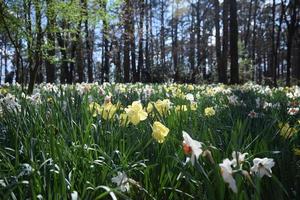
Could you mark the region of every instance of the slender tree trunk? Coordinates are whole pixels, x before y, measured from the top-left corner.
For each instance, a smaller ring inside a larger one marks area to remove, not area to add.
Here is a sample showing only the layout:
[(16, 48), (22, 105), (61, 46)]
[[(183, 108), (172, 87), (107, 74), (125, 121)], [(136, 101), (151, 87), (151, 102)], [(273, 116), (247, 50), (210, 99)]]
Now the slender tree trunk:
[(53, 8), (53, 0), (48, 0), (46, 1), (47, 5), (46, 15), (47, 17), (47, 34), (46, 32), (47, 38), (47, 42), (49, 46), (49, 50), (47, 51), (48, 59), (45, 60), (46, 72), (46, 81), (49, 83), (54, 83), (55, 79), (55, 63), (54, 65), (52, 59), (54, 59), (55, 53), (55, 36), (53, 32), (54, 32), (55, 16), (54, 17), (55, 14)]
[(143, 39), (144, 21), (144, 0), (140, 0), (140, 13), (139, 30), (139, 51), (138, 56), (139, 54), (138, 61), (137, 78), (136, 82), (137, 81), (140, 81), (141, 71), (143, 68), (144, 62), (143, 64), (144, 59), (143, 44)]
[(197, 59), (196, 57), (197, 62), (197, 66), (194, 73), (195, 75), (197, 70), (200, 74), (201, 70), (201, 40), (201, 28), (200, 30), (201, 25), (200, 10), (200, 1), (197, 1), (196, 6), (196, 16), (197, 20), (196, 27), (195, 31), (196, 29), (197, 42), (196, 40), (197, 46), (196, 44), (197, 51), (196, 55)]
[(134, 16), (133, 11), (134, 13), (133, 4), (133, 0), (131, 3), (130, 19), (130, 23), (129, 36), (130, 40), (131, 56), (131, 61), (133, 77), (133, 82), (137, 82), (138, 78), (138, 76), (136, 66), (136, 55), (135, 48), (136, 50), (135, 39), (135, 34), (134, 36), (135, 30), (135, 23)]
[(276, 4), (276, 0), (273, 0), (272, 15), (272, 34), (271, 38), (272, 44), (272, 48), (271, 63), (272, 75), (273, 81), (273, 85), (276, 86), (277, 86), (277, 77), (276, 72), (275, 57), (275, 55), (277, 59), (275, 44), (275, 18)]
[(150, 35), (151, 37), (150, 30), (151, 32), (150, 26), (151, 10), (151, 0), (146, 0), (146, 4), (145, 2), (146, 8), (146, 22), (145, 26), (146, 30), (145, 47), (145, 69), (142, 70), (142, 75), (144, 82), (151, 82), (151, 78), (150, 74), (151, 70), (151, 66), (150, 49)]
[(178, 45), (178, 13), (177, 13), (178, 11), (176, 7), (175, 14), (172, 14), (172, 50), (173, 62), (173, 66), (175, 73), (174, 78), (174, 82), (178, 82), (180, 78), (179, 76), (178, 61), (178, 50), (179, 52)]
[(219, 4), (219, 0), (214, 0), (215, 14), (214, 20), (215, 24), (216, 34), (216, 44), (215, 48), (216, 54), (216, 61), (217, 65), (218, 77), (219, 82), (223, 83), (225, 82), (224, 77), (223, 73), (222, 75), (221, 51), (221, 47), (220, 30), (220, 19), (219, 15), (220, 11)]
[(124, 51), (124, 60), (123, 64), (124, 70), (124, 82), (129, 82), (130, 80), (130, 18), (131, 0), (126, 0), (125, 8), (124, 13)]
[(160, 3), (160, 11), (161, 9), (160, 16), (161, 25), (160, 34), (160, 49), (161, 53), (160, 57), (160, 61), (162, 69), (163, 79), (165, 79), (166, 68), (165, 53), (165, 22), (165, 4), (164, 0), (161, 0)]
[[(255, 81), (256, 63), (257, 65), (256, 58), (256, 33), (257, 25), (256, 20), (257, 18), (256, 13), (257, 15), (258, 0), (255, 0), (254, 15), (253, 29), (252, 33), (253, 31), (252, 42), (252, 54), (251, 52), (252, 58), (253, 72), (252, 80)], [(258, 62), (259, 66), (259, 73), (261, 73), (261, 62)], [(261, 83), (261, 80), (258, 82)]]
[(279, 69), (278, 60), (278, 51), (280, 50), (279, 46), (280, 48), (280, 41), (281, 33), (281, 29), (283, 18), (284, 12), (283, 1), (281, 4), (281, 12), (280, 16), (278, 29), (277, 34), (276, 40), (274, 59), (275, 70), (277, 70), (278, 78), (280, 77)]
[(247, 27), (245, 35), (244, 43), (245, 47), (245, 49), (247, 49), (249, 41), (250, 26), (251, 24), (252, 8), (253, 0), (250, 0), (249, 11), (247, 19)]
[(34, 1), (35, 9), (35, 18), (36, 34), (37, 34), (36, 38), (36, 42), (34, 50), (34, 60), (35, 60), (33, 68), (30, 68), (30, 78), (28, 88), (28, 93), (30, 94), (33, 92), (34, 86), (39, 68), (42, 63), (41, 51), (43, 34), (41, 24), (41, 17), (42, 19), (41, 12), (41, 5), (39, 1), (37, 0)]
[(230, 69), (231, 75), (231, 81), (230, 79), (231, 84), (238, 84), (239, 82), (239, 74), (238, 55), (238, 32), (237, 13), (237, 5), (236, 0), (230, 0), (230, 53), (231, 65)]
[(190, 51), (189, 59), (190, 65), (191, 77), (190, 82), (195, 83), (195, 45), (196, 41), (195, 36), (195, 9), (193, 4), (191, 4), (191, 8), (192, 10), (191, 15), (191, 19), (190, 36), (190, 43), (189, 47)]
[(222, 60), (221, 67), (221, 72), (223, 83), (227, 83), (227, 68), (228, 50), (228, 14), (229, 4), (228, 0), (224, 0), (223, 5), (223, 14), (222, 18), (223, 24), (223, 32), (222, 49), (222, 57), (221, 62)]
[[(107, 18), (106, 15), (103, 19), (103, 42), (104, 48), (103, 46), (104, 52), (104, 60), (103, 67), (102, 80), (105, 82), (109, 82), (110, 76), (109, 71), (110, 73), (109, 59), (110, 61), (109, 48), (109, 23)], [(107, 12), (106, 8), (107, 4), (106, 1), (103, 1), (102, 4), (102, 8), (104, 13), (106, 14)]]
[(87, 61), (88, 77), (88, 81), (89, 83), (93, 82), (93, 58), (93, 52), (92, 41), (89, 29), (88, 12), (87, 4), (88, 0), (84, 0), (83, 4), (84, 6), (85, 12), (85, 16), (86, 18), (84, 23), (85, 35), (85, 48), (86, 46), (85, 56)]
[(300, 2), (292, 2), (292, 0), (289, 4), (289, 8), (291, 9), (291, 14), (290, 19), (289, 21), (285, 15), (285, 18), (287, 26), (287, 59), (286, 57), (287, 65), (286, 84), (288, 86), (292, 85), (291, 84), (291, 79), (290, 81), (292, 63), (291, 63), (293, 40), (295, 34), (297, 29), (298, 26), (299, 28), (299, 23), (297, 23), (297, 7), (299, 3)]

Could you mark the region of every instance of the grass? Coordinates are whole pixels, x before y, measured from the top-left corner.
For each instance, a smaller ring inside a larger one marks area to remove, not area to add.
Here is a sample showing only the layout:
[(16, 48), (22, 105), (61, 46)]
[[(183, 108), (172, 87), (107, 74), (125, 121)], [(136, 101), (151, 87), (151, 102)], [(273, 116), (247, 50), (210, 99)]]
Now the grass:
[[(76, 199), (76, 192), (81, 199), (232, 199), (299, 199), (300, 179), (299, 157), (295, 154), (294, 149), (300, 148), (299, 135), (299, 113), (290, 116), (287, 110), (294, 103), (298, 104), (297, 87), (289, 88), (269, 88), (250, 84), (241, 86), (156, 84), (147, 85), (139, 84), (80, 84), (71, 86), (61, 85), (39, 85), (32, 96), (23, 95), (18, 85), (1, 87), (0, 148), (0, 198), (6, 199)], [(226, 158), (232, 159), (232, 150), (248, 154), (240, 169), (236, 170), (233, 175), (238, 189), (237, 193), (233, 192), (223, 180), (219, 164)], [(131, 123), (124, 127), (120, 122), (120, 114), (125, 112), (125, 107), (140, 99), (145, 111), (149, 102), (154, 105), (154, 109), (148, 113), (148, 118), (135, 125)], [(194, 165), (185, 162), (187, 157), (182, 150), (182, 131), (186, 131), (194, 139), (202, 142), (203, 151), (210, 152), (212, 157), (202, 154)], [(265, 176), (261, 178), (250, 172), (255, 157), (264, 157), (273, 158), (275, 162), (271, 177)], [(108, 100), (107, 96), (111, 96), (111, 103), (118, 108), (111, 119), (103, 119), (101, 113), (93, 117), (94, 110), (89, 109), (90, 103), (95, 102), (102, 106)], [(170, 130), (163, 143), (158, 143), (152, 136), (152, 126), (155, 121), (159, 121)], [(129, 191), (122, 191), (120, 186), (112, 182), (112, 178), (117, 176), (118, 172), (124, 172), (128, 176)], [(155, 106), (158, 99), (169, 99), (172, 105), (164, 115)], [(277, 124), (287, 123), (296, 130), (287, 138)], [(215, 115), (209, 117), (203, 112), (206, 107), (214, 107)], [(188, 92), (194, 96), (197, 109), (193, 109), (191, 101), (186, 99)], [(186, 111), (176, 111), (176, 105), (186, 105)], [(249, 114), (253, 110), (257, 116), (252, 118)], [(238, 97), (236, 101), (230, 101), (231, 96)], [(241, 170), (249, 172), (248, 178)], [(271, 103), (268, 108), (266, 102)]]

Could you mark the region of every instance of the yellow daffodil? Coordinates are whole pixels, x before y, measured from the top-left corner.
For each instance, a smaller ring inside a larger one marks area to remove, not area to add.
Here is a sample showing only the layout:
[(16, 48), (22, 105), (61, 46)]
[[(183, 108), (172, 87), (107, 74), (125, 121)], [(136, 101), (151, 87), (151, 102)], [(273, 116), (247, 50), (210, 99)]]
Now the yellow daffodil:
[(152, 128), (153, 132), (152, 133), (153, 138), (157, 140), (158, 143), (163, 143), (165, 139), (165, 138), (168, 134), (169, 133), (169, 129), (161, 123), (157, 121), (155, 121)]
[(100, 105), (98, 103), (94, 102), (93, 102), (89, 104), (89, 111), (91, 112), (93, 117), (97, 117), (96, 116), (101, 114), (101, 110), (102, 110)]
[(190, 84), (187, 86), (187, 89), (191, 91), (194, 90), (194, 86)]
[(153, 103), (151, 102), (149, 102), (147, 106), (147, 110), (146, 108), (147, 112), (147, 113), (151, 113), (153, 110)]
[(8, 90), (5, 88), (0, 88), (0, 94), (3, 94), (4, 95), (8, 93)]
[(190, 105), (192, 111), (196, 111), (198, 106), (197, 107), (197, 103), (196, 102), (192, 102)]
[(103, 119), (108, 120), (112, 119), (117, 109), (117, 107), (110, 102), (109, 103), (105, 103), (104, 106), (101, 107), (101, 115)]
[(210, 117), (215, 115), (215, 111), (213, 107), (209, 107), (205, 108), (204, 112), (205, 116)]
[(294, 148), (294, 155), (299, 156), (300, 156), (300, 148)]
[(120, 123), (121, 126), (124, 127), (128, 126), (129, 122), (128, 117), (126, 113), (121, 113), (119, 117)]
[(290, 138), (291, 137), (296, 133), (297, 133), (297, 129), (293, 127), (289, 127), (291, 126), (287, 123), (279, 123), (278, 127), (280, 128), (280, 135), (282, 136), (286, 139)]
[(176, 114), (178, 112), (183, 112), (187, 111), (187, 106), (185, 105), (177, 105), (175, 109)]
[(154, 105), (157, 110), (160, 114), (161, 115), (163, 116), (167, 114), (170, 108), (171, 103), (169, 99), (164, 99), (163, 101), (161, 100), (156, 101)]
[(148, 115), (147, 112), (144, 111), (142, 105), (139, 101), (134, 101), (131, 106), (130, 104), (125, 110), (126, 113), (130, 122), (135, 125), (139, 124), (140, 122), (146, 120)]

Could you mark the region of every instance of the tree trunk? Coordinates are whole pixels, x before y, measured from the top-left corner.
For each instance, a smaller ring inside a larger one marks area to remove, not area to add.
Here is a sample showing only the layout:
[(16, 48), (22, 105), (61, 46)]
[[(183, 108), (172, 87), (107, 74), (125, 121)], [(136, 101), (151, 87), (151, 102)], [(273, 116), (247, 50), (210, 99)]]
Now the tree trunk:
[(216, 55), (216, 61), (217, 65), (218, 77), (219, 82), (223, 83), (225, 82), (224, 77), (224, 75), (222, 73), (222, 66), (223, 68), (221, 61), (221, 49), (220, 32), (220, 24), (219, 15), (220, 11), (219, 4), (219, 0), (214, 0), (215, 14), (214, 18), (216, 33), (216, 43), (215, 47)]
[(238, 55), (238, 32), (237, 13), (237, 5), (236, 0), (230, 0), (230, 53), (231, 65), (230, 69), (231, 77), (230, 83), (233, 84), (238, 84), (239, 82), (239, 74)]
[(165, 2), (162, 0), (161, 1), (161, 14), (160, 19), (161, 23), (160, 36), (160, 49), (161, 53), (160, 60), (162, 61), (160, 61), (162, 69), (163, 79), (165, 79), (166, 67), (165, 50), (165, 18)]
[(129, 36), (130, 40), (131, 56), (131, 61), (133, 77), (133, 82), (137, 82), (138, 78), (138, 76), (136, 66), (136, 60), (135, 43), (135, 33), (134, 35), (135, 29), (135, 23), (134, 16), (133, 11), (134, 13), (133, 5), (133, 1), (131, 2), (130, 13), (130, 23)]
[(139, 30), (139, 51), (138, 56), (139, 54), (138, 61), (137, 78), (136, 82), (137, 81), (140, 81), (141, 71), (142, 68), (143, 70), (143, 64), (144, 59), (143, 50), (143, 30), (144, 30), (143, 26), (144, 18), (144, 0), (140, 0), (140, 13)]
[(252, 8), (253, 0), (250, 0), (249, 11), (247, 19), (247, 27), (244, 40), (245, 49), (247, 49), (249, 40), (249, 36), (251, 21), (252, 12)]
[(220, 72), (222, 76), (221, 78), (223, 82), (223, 83), (227, 83), (227, 68), (228, 50), (228, 14), (229, 4), (228, 0), (224, 0), (223, 5), (223, 14), (222, 18), (223, 24), (223, 34), (222, 47), (222, 51), (221, 68), (221, 72)]
[(174, 78), (174, 82), (178, 82), (180, 78), (179, 76), (178, 61), (178, 50), (179, 52), (178, 45), (178, 13), (177, 13), (178, 11), (176, 7), (175, 14), (172, 14), (172, 47), (173, 65), (174, 71), (175, 73)]
[(42, 63), (42, 54), (41, 56), (42, 50), (41, 52), (43, 34), (41, 24), (41, 17), (42, 19), (41, 12), (41, 5), (39, 1), (37, 0), (34, 1), (35, 9), (35, 18), (36, 34), (38, 36), (36, 36), (34, 52), (34, 58), (35, 62), (33, 68), (30, 68), (30, 79), (28, 87), (28, 93), (30, 94), (33, 92), (34, 86), (39, 68)]
[[(102, 81), (107, 82), (109, 82), (110, 77), (109, 71), (110, 73), (109, 58), (110, 60), (109, 51), (109, 24), (108, 20), (106, 16), (104, 16), (103, 21), (103, 35), (104, 55), (103, 72), (105, 73), (102, 73)], [(106, 1), (103, 1), (102, 3), (102, 7), (104, 15), (108, 14), (107, 13), (106, 7), (107, 5)]]
[(88, 77), (88, 81), (89, 83), (93, 82), (94, 78), (93, 77), (93, 45), (91, 35), (89, 29), (88, 16), (89, 18), (88, 14), (87, 1), (89, 0), (84, 0), (83, 5), (84, 3), (85, 15), (86, 18), (84, 23), (85, 27), (85, 45), (86, 49), (85, 54), (86, 54), (85, 56), (87, 61)]
[(275, 57), (275, 55), (277, 60), (277, 56), (275, 50), (276, 52), (275, 45), (275, 18), (276, 4), (276, 0), (273, 0), (272, 15), (272, 33), (271, 37), (272, 47), (271, 64), (272, 73), (273, 83), (274, 86), (277, 86), (277, 79), (276, 72)]
[[(256, 15), (258, 7), (258, 0), (255, 0), (254, 5), (255, 3), (254, 10), (254, 16), (253, 29), (252, 34), (253, 32), (252, 41), (252, 49), (251, 56), (253, 68), (253, 72), (252, 81), (255, 81), (256, 79), (256, 63), (257, 65), (256, 58), (256, 32), (257, 26), (256, 21), (257, 17)], [(259, 73), (261, 73), (261, 62), (258, 62), (259, 66)], [(260, 56), (259, 56), (260, 58), (262, 57)], [(260, 80), (259, 83), (261, 83)]]
[(192, 22), (191, 20), (190, 35), (190, 43), (189, 47), (190, 51), (189, 59), (190, 65), (191, 77), (190, 82), (195, 83), (195, 41), (196, 43), (195, 34), (195, 9), (193, 4), (191, 4), (191, 8), (192, 10), (191, 14)]
[(130, 18), (131, 4), (131, 0), (125, 0), (126, 5), (125, 3), (124, 17), (123, 15), (124, 21), (124, 60), (123, 64), (124, 70), (124, 82), (126, 83), (130, 81)]

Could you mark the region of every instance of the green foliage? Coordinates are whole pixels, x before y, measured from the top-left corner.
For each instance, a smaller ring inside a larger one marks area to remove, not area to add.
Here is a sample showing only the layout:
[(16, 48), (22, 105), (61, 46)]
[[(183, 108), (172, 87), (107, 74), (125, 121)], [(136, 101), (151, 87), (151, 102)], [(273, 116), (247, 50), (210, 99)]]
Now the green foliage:
[[(292, 101), (298, 101), (300, 97), (290, 98), (290, 94), (294, 94), (297, 88), (271, 90), (267, 88), (249, 84), (244, 86), (226, 87), (222, 85), (179, 85), (107, 84), (99, 86), (95, 84), (79, 84), (72, 86), (47, 84), (38, 86), (32, 96), (25, 96), (17, 86), (1, 88), (0, 147), (0, 196), (6, 199), (24, 199), (28, 198), (37, 199), (39, 195), (47, 199), (70, 199), (75, 190), (81, 199), (105, 199), (115, 196), (119, 199), (262, 199), (296, 199), (299, 195), (292, 185), (296, 183), (295, 175), (299, 158), (294, 155), (293, 148), (299, 148), (299, 114), (288, 116), (287, 109)], [(249, 171), (254, 157), (265, 157), (274, 158), (275, 162), (272, 178), (266, 177), (261, 178), (251, 175), (252, 182), (239, 171), (234, 174), (238, 189), (238, 194), (233, 193), (223, 181), (218, 163), (227, 158), (231, 158), (232, 151), (248, 152), (243, 169)], [(121, 126), (120, 115), (128, 105), (139, 98), (146, 109), (149, 102), (155, 103), (158, 99), (169, 99), (173, 105), (167, 114), (160, 114), (158, 107), (149, 112), (147, 119), (136, 125)], [(182, 130), (189, 133), (191, 137), (203, 143), (203, 149), (211, 152), (213, 162), (206, 156), (200, 156), (194, 166), (185, 162), (186, 156), (182, 150)], [(92, 101), (103, 107), (108, 100), (107, 95), (111, 95), (111, 104), (120, 106), (110, 120), (105, 120), (101, 112), (93, 117), (93, 111), (89, 108)], [(162, 144), (157, 143), (151, 136), (153, 121), (159, 121), (171, 130)], [(119, 172), (125, 172), (129, 179), (130, 191), (124, 192), (111, 180)], [(278, 127), (278, 122), (288, 123), (298, 131), (289, 138), (283, 138)], [(197, 108), (192, 110), (191, 102), (185, 96), (190, 93), (194, 96)], [(203, 113), (206, 107), (213, 107), (216, 113), (209, 117)], [(187, 111), (176, 111), (176, 105), (187, 105)], [(266, 101), (280, 107), (265, 107)], [(253, 117), (249, 113), (253, 110), (258, 114)], [(237, 97), (237, 101), (230, 100), (232, 96)]]

